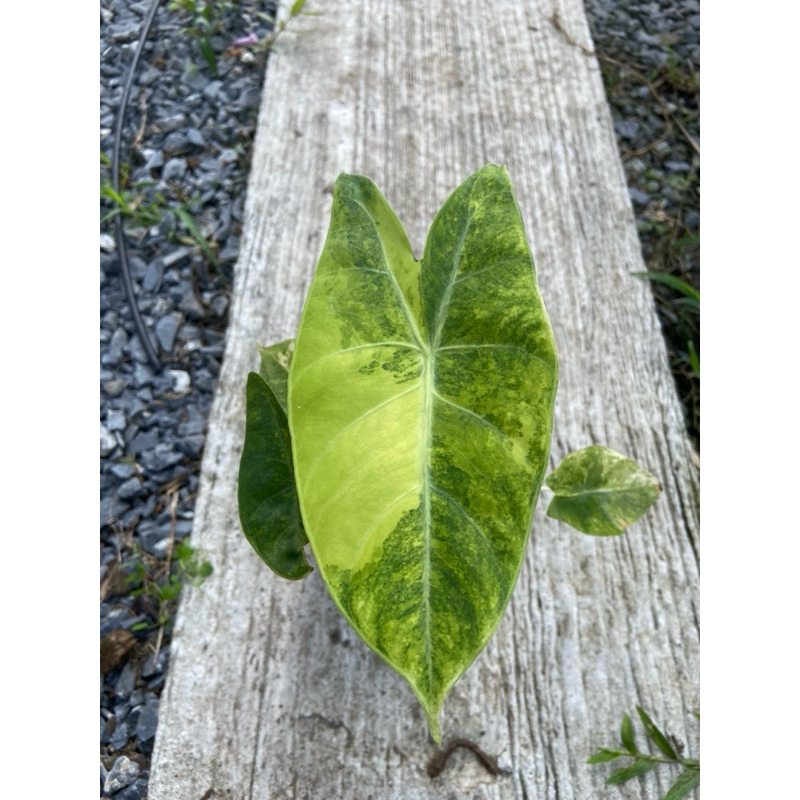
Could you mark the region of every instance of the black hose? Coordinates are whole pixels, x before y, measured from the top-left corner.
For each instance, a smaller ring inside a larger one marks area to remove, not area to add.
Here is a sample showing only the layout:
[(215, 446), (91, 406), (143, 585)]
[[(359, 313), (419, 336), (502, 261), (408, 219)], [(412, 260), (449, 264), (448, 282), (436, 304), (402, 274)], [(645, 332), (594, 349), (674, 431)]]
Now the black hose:
[[(162, 366), (151, 341), (145, 329), (138, 307), (134, 290), (123, 227), (122, 215), (119, 213), (115, 215), (115, 231), (121, 271), (124, 286), (138, 336), (154, 369), (159, 372)], [(134, 76), (145, 41), (156, 15), (160, 0), (154, 0), (145, 20), (135, 52), (127, 74), (118, 110), (112, 161), (112, 184), (115, 191), (119, 193), (119, 156), (125, 116)]]

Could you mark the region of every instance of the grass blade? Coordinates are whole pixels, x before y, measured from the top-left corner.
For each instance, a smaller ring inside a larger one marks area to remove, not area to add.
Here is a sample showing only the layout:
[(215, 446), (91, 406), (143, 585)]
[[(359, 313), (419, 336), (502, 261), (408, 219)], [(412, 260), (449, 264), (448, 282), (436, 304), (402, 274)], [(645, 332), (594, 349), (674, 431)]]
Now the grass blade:
[(656, 767), (658, 762), (643, 759), (639, 759), (628, 767), (617, 770), (610, 775), (606, 782), (607, 785), (622, 783), (645, 774)]
[(633, 272), (631, 274), (637, 277), (647, 278), (653, 281), (661, 283), (674, 289), (687, 297), (696, 300), (699, 304), (700, 298), (700, 292), (681, 279), (669, 274), (660, 272)]
[(678, 756), (664, 734), (660, 731), (642, 708), (637, 705), (637, 711), (643, 723), (647, 733), (662, 753), (669, 758), (678, 761)]
[(622, 755), (619, 751), (615, 751), (603, 748), (602, 748), (587, 760), (586, 764), (594, 764), (610, 762), (614, 760)]
[(664, 797), (663, 800), (680, 800), (688, 795), (700, 782), (700, 773), (699, 769), (686, 769), (678, 778)]

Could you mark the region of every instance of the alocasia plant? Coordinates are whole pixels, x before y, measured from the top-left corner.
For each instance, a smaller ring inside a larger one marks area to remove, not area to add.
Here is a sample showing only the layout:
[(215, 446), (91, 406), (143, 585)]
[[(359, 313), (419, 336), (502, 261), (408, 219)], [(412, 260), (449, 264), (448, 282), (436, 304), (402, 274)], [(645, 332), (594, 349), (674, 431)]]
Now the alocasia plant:
[[(403, 227), (375, 185), (363, 176), (343, 175), (337, 180), (327, 239), (308, 293), (296, 340), (262, 349), (262, 369), (248, 378), (247, 428), (239, 481), (240, 516), (246, 536), (269, 566), (287, 578), (303, 577), (310, 569), (301, 550), (307, 539), (331, 597), (363, 640), (410, 683), (425, 711), (432, 736), (440, 741), (439, 712), (448, 691), (486, 644), (500, 620), (518, 576), (548, 458), (557, 378), (556, 352), (520, 215), (505, 168), (487, 165), (471, 176), (450, 196), (433, 220), (421, 261), (415, 260)], [(589, 460), (609, 458), (599, 447)], [(569, 494), (569, 475), (557, 490)]]

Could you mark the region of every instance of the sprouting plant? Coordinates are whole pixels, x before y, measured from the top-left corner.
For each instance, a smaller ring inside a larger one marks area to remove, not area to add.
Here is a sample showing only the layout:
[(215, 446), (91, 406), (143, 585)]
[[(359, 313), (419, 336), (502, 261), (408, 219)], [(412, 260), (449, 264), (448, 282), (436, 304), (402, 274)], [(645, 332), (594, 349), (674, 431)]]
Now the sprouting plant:
[(213, 573), (213, 567), (203, 554), (186, 542), (181, 541), (177, 543), (164, 562), (154, 558), (135, 547), (131, 557), (124, 562), (123, 567), (126, 582), (133, 588), (131, 594), (135, 596), (146, 595), (156, 602), (158, 610), (154, 623), (141, 622), (133, 626), (131, 630), (142, 630), (150, 628), (161, 628), (167, 624), (174, 614), (176, 602), (185, 585), (199, 586)]
[(218, 71), (217, 56), (211, 41), (211, 37), (223, 31), (223, 17), (233, 6), (234, 2), (222, 2), (218, 0), (171, 0), (167, 9), (185, 12), (188, 17), (188, 21), (183, 29), (184, 33), (196, 39), (200, 53), (212, 74), (216, 76)]
[(628, 765), (613, 772), (606, 781), (607, 784), (619, 784), (645, 774), (661, 764), (680, 764), (684, 769), (662, 800), (679, 800), (689, 794), (700, 783), (700, 764), (698, 760), (684, 758), (680, 753), (683, 748), (671, 742), (667, 736), (662, 733), (643, 709), (637, 705), (637, 711), (647, 733), (662, 755), (642, 752), (636, 746), (632, 724), (628, 714), (623, 715), (620, 733), (621, 743), (624, 749), (616, 749), (602, 748), (588, 759), (587, 763), (592, 764), (606, 763), (621, 758), (633, 759)]
[(164, 227), (167, 238), (181, 241), (194, 245), (200, 249), (213, 267), (218, 268), (218, 260), (216, 248), (200, 230), (190, 209), (195, 200), (183, 202), (168, 198), (163, 192), (154, 190), (152, 181), (141, 181), (128, 188), (126, 175), (120, 182), (120, 191), (115, 190), (107, 174), (108, 159), (101, 151), (100, 199), (107, 211), (101, 216), (101, 223), (119, 215), (144, 229), (159, 226)]
[(374, 183), (359, 175), (341, 175), (336, 182), (328, 235), (308, 293), (296, 338), (261, 349), (261, 369), (248, 375), (246, 431), (239, 475), (239, 511), (244, 534), (267, 565), (284, 578), (300, 579), (312, 571), (303, 551), (308, 543), (333, 600), (365, 643), (408, 681), (423, 707), (433, 739), (441, 741), (439, 714), (449, 690), (490, 639), (500, 621), (519, 573), (542, 481), (554, 492), (547, 514), (594, 536), (617, 536), (644, 514), (660, 492), (659, 480), (623, 456), (597, 444), (569, 455), (546, 480), (558, 368), (554, 341), (517, 204), (505, 168), (487, 164), (451, 193), (432, 223), (421, 260), (415, 259), (402, 225)]

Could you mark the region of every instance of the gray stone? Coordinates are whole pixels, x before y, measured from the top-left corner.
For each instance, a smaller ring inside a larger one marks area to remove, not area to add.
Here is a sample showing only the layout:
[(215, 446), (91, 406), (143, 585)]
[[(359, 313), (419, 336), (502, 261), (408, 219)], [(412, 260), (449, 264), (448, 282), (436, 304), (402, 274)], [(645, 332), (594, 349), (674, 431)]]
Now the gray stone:
[(141, 364), (146, 364), (149, 360), (146, 352), (137, 334), (130, 337), (130, 339), (126, 348), (125, 348), (133, 360)]
[(179, 395), (187, 394), (191, 389), (191, 378), (188, 372), (184, 370), (169, 370), (169, 374), (172, 380), (172, 391)]
[(120, 480), (127, 480), (136, 474), (136, 467), (131, 463), (122, 462), (114, 464), (110, 467), (110, 472)]
[(193, 248), (188, 246), (177, 249), (163, 256), (163, 261), (166, 268), (168, 269), (180, 263), (191, 256), (193, 252)]
[(184, 437), (177, 442), (177, 447), (188, 456), (192, 458), (199, 458), (202, 454), (205, 441), (205, 436), (202, 434), (194, 434)]
[(193, 290), (190, 288), (184, 291), (178, 304), (178, 308), (186, 314), (187, 318), (195, 320), (201, 320), (205, 318), (205, 310), (199, 302), (196, 297)]
[(114, 688), (115, 695), (120, 699), (125, 700), (129, 698), (134, 690), (137, 677), (137, 667), (133, 662), (129, 661), (124, 665)]
[(198, 147), (204, 147), (206, 143), (205, 139), (201, 131), (196, 128), (189, 128), (187, 132), (187, 138), (190, 143)]
[(126, 756), (120, 756), (115, 762), (108, 776), (104, 785), (104, 793), (108, 796), (132, 784), (138, 778), (140, 770), (138, 764), (130, 759)]
[(101, 363), (116, 366), (122, 359), (124, 350), (128, 344), (128, 338), (127, 334), (123, 328), (119, 327), (113, 332), (108, 348), (101, 358)]
[(119, 409), (109, 409), (106, 414), (105, 424), (107, 429), (110, 431), (121, 431), (125, 429), (127, 423), (124, 412)]
[(116, 439), (106, 426), (101, 423), (100, 426), (100, 453), (101, 457), (106, 457), (110, 455), (117, 446), (117, 441)]
[(154, 377), (152, 369), (145, 364), (136, 362), (133, 375), (136, 386), (140, 387), (152, 384)]
[(154, 448), (143, 453), (140, 458), (141, 463), (150, 473), (158, 473), (178, 463), (182, 460), (183, 456), (174, 450), (172, 445), (167, 443), (160, 443)]
[(663, 162), (665, 169), (674, 173), (688, 173), (691, 169), (691, 165), (684, 161), (670, 161), (672, 160)]
[(697, 230), (700, 225), (700, 214), (696, 211), (692, 211), (687, 213), (685, 217), (684, 222), (687, 228), (691, 230)]
[(638, 136), (641, 129), (641, 124), (635, 120), (620, 120), (615, 123), (615, 129), (618, 136), (623, 139), (632, 140)]
[(136, 532), (141, 546), (148, 553), (153, 554), (156, 545), (163, 540), (168, 537), (168, 530), (166, 534), (162, 527), (158, 525), (152, 520), (145, 520), (139, 524)]
[(179, 131), (174, 131), (165, 138), (162, 148), (164, 153), (168, 156), (176, 156), (186, 152), (189, 148), (189, 142), (185, 134)]
[(172, 352), (178, 331), (183, 318), (182, 314), (174, 313), (163, 317), (158, 321), (155, 328), (156, 336), (163, 352), (168, 354)]
[(239, 107), (243, 109), (258, 109), (260, 103), (261, 91), (259, 87), (253, 86), (244, 90), (240, 96), (238, 102)]
[(155, 735), (158, 722), (158, 700), (154, 695), (149, 695), (145, 704), (140, 713), (136, 729), (136, 735), (139, 741), (142, 742), (152, 739)]
[(143, 775), (135, 780), (135, 782), (121, 790), (114, 796), (114, 800), (144, 800), (147, 794), (148, 784), (147, 776)]
[(144, 167), (148, 172), (163, 167), (164, 163), (164, 156), (161, 150), (154, 149), (143, 151), (143, 156), (147, 159)]
[(118, 489), (118, 496), (122, 499), (129, 499), (139, 494), (142, 490), (142, 481), (137, 477), (132, 477), (120, 485)]
[(634, 204), (638, 205), (645, 206), (650, 202), (650, 195), (647, 194), (632, 186), (628, 191), (630, 197)]
[(162, 172), (162, 177), (164, 181), (177, 180), (183, 177), (187, 168), (187, 162), (185, 158), (171, 158), (166, 163)]
[(158, 443), (159, 438), (157, 432), (153, 430), (147, 431), (140, 431), (129, 444), (127, 449), (130, 454), (138, 454), (153, 449)]
[(116, 248), (116, 244), (114, 236), (108, 233), (100, 233), (100, 250), (104, 252), (109, 253), (113, 252)]
[(230, 236), (219, 256), (220, 261), (233, 262), (238, 258), (239, 248), (239, 236)]
[(158, 291), (161, 285), (163, 279), (164, 269), (163, 259), (157, 258), (149, 263), (142, 283), (142, 288), (144, 292), (154, 293)]
[(122, 515), (129, 510), (130, 506), (128, 503), (122, 501), (115, 495), (108, 495), (100, 499), (100, 527), (110, 524), (111, 521)]
[(222, 293), (217, 293), (212, 299), (210, 305), (213, 314), (219, 318), (223, 318), (228, 309), (229, 301), (228, 296)]
[(173, 114), (166, 117), (159, 118), (155, 123), (156, 127), (166, 134), (182, 128), (186, 125), (187, 120), (185, 114), (181, 113)]
[[(160, 649), (157, 660), (153, 652), (147, 657), (142, 666), (141, 674), (143, 678), (150, 678), (157, 674), (162, 673), (166, 668), (169, 656), (169, 647), (167, 646)], [(152, 696), (148, 695), (148, 702)], [(154, 706), (158, 706), (157, 700)]]
[(216, 80), (208, 84), (203, 90), (203, 94), (205, 98), (212, 101), (217, 99), (223, 86), (222, 81)]

